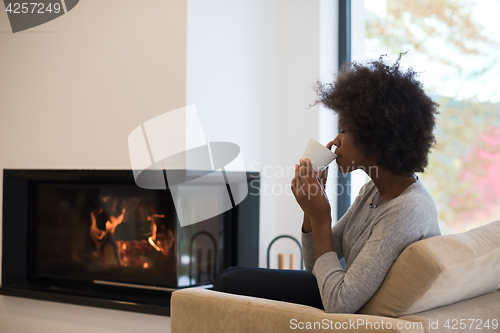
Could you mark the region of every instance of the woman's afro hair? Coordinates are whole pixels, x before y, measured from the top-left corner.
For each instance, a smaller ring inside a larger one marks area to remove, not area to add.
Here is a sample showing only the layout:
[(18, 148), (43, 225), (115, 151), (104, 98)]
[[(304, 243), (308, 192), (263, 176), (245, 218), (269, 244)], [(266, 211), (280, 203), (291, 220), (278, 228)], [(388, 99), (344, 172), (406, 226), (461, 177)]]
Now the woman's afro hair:
[(401, 53), (395, 63), (391, 65), (385, 65), (383, 55), (377, 60), (369, 60), (365, 66), (357, 62), (346, 62), (337, 75), (336, 81), (332, 84), (319, 84), (317, 89), (318, 95), (318, 102), (331, 109), (339, 115), (341, 128), (352, 133), (355, 144), (367, 158), (375, 158), (379, 167), (389, 170), (396, 174), (401, 175), (413, 172), (424, 172), (428, 164), (428, 154), (436, 142), (433, 132), (436, 124), (435, 120), (438, 104), (432, 101), (425, 93), (422, 85), (416, 78), (419, 74), (411, 68), (404, 70), (400, 68)]

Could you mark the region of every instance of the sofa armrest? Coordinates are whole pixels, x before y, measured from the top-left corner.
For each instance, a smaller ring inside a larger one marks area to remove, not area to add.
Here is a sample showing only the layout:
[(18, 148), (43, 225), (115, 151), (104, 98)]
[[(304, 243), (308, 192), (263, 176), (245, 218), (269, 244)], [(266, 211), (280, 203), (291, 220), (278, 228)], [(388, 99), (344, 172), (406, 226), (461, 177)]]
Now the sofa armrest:
[(423, 324), (392, 318), (367, 315), (349, 314), (332, 314), (326, 313), (322, 310), (307, 306), (246, 296), (242, 296), (197, 288), (189, 288), (173, 292), (171, 300), (171, 333), (198, 332), (230, 333), (241, 332), (245, 333), (264, 332), (293, 332), (303, 330), (309, 332), (420, 332), (424, 332)]

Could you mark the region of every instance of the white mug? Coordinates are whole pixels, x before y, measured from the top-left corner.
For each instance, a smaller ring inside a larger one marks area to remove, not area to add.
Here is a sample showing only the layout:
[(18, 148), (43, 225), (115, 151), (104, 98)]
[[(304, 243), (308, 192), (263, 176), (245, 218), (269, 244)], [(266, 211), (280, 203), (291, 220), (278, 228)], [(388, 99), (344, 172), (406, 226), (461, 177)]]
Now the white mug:
[(312, 138), (310, 138), (306, 148), (303, 155), (302, 159), (306, 159), (306, 158), (310, 160), (313, 167), (314, 172), (322, 171), (338, 156), (327, 148)]

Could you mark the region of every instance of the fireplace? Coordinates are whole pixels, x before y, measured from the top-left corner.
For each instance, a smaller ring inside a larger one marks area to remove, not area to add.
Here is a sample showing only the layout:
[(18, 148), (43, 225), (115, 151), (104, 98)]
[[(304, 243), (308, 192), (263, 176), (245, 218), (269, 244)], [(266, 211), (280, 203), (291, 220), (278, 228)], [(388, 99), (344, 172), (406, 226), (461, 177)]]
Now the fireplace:
[[(185, 226), (180, 225), (171, 190), (147, 190), (136, 185), (132, 170), (4, 170), (3, 197), (3, 249), (1, 294), (15, 296), (155, 314), (169, 315), (169, 304), (171, 292), (180, 288), (196, 286), (209, 288), (217, 274), (227, 267), (237, 265), (258, 266), (259, 198), (259, 173), (238, 173), (224, 172), (226, 179), (243, 179), (240, 184), (226, 185), (229, 193), (237, 187), (248, 188), (248, 194), (240, 204), (202, 221)], [(212, 207), (219, 205), (217, 190), (209, 181), (198, 182), (196, 186), (207, 196), (202, 198), (203, 203)], [(170, 170), (187, 184), (194, 180), (206, 179), (207, 172), (190, 170)], [(149, 173), (164, 173), (162, 170), (149, 170)], [(150, 179), (158, 179), (156, 174)]]

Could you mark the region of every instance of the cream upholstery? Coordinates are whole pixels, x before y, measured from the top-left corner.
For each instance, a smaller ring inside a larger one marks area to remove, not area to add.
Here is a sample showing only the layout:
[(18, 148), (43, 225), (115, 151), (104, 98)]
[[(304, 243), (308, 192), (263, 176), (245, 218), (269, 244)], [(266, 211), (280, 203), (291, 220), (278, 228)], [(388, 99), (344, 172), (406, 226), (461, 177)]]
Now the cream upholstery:
[(500, 220), (459, 234), (439, 236), (422, 240), (412, 244), (405, 249), (392, 266), (381, 286), (371, 299), (360, 309), (358, 313), (395, 317), (415, 313), (465, 300), (496, 291), (500, 283)]
[[(254, 333), (267, 332), (274, 333), (299, 331), (316, 332), (334, 331), (349, 332), (364, 332), (369, 331), (386, 333), (391, 332), (424, 332), (423, 324), (391, 318), (364, 315), (346, 314), (328, 314), (321, 310), (308, 306), (244, 296), (236, 295), (196, 288), (190, 288), (173, 292), (171, 302), (171, 333), (206, 333), (210, 332), (217, 333)], [(321, 328), (325, 320), (332, 330)], [(313, 329), (306, 329), (307, 322), (311, 323)], [(304, 330), (299, 330), (299, 322), (304, 324)], [(318, 323), (314, 329), (314, 322)], [(398, 329), (398, 324), (403, 328)], [(386, 329), (389, 325), (392, 329)]]
[[(500, 332), (500, 292), (494, 292), (468, 300), (455, 303), (454, 304), (398, 318), (410, 321), (422, 322), (427, 332), (438, 333), (463, 332)], [(492, 320), (497, 319), (497, 329), (494, 330)], [(466, 328), (460, 327), (460, 319), (466, 324)], [(445, 326), (447, 322), (451, 326), (456, 325), (454, 330)], [(485, 326), (490, 325), (490, 330)], [(429, 322), (434, 323), (429, 326)]]
[[(308, 329), (306, 325), (304, 331), (313, 332), (479, 332), (500, 332), (500, 328), (492, 329), (492, 319), (500, 320), (500, 274), (500, 220), (487, 225), (456, 235), (445, 235), (422, 240), (409, 246), (394, 263), (378, 291), (356, 314), (328, 314), (321, 310), (306, 306), (257, 298), (241, 296), (194, 288), (180, 290), (173, 293), (171, 301), (171, 329), (173, 333), (192, 332), (278, 332), (289, 332), (302, 331), (298, 328), (299, 323), (314, 325), (316, 321), (316, 328)], [(464, 319), (468, 324), (466, 329), (450, 329), (445, 327), (446, 320)], [(484, 324), (488, 319), (491, 326), (489, 330), (484, 326), (479, 330), (478, 326), (479, 320)], [(428, 324), (438, 322), (437, 328)], [(329, 325), (327, 330), (323, 325)], [(476, 326), (470, 324), (474, 321)]]

